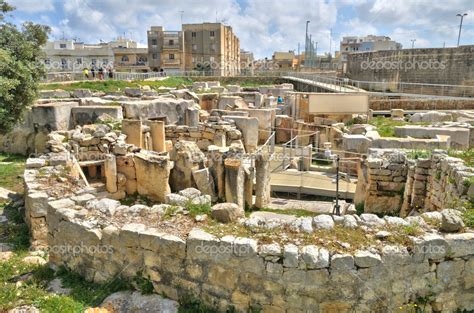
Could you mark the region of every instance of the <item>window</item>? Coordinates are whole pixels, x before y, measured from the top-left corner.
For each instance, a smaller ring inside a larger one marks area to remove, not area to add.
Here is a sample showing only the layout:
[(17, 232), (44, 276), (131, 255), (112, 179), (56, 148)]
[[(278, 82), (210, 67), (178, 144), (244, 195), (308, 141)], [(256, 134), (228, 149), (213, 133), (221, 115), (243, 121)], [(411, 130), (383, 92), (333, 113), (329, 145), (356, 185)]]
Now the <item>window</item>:
[(174, 45), (174, 40), (169, 40), (169, 45), (172, 46)]
[(50, 59), (45, 59), (44, 62), (44, 64), (49, 65), (50, 63)]
[(157, 45), (157, 39), (152, 39), (151, 42), (152, 45), (155, 46)]
[(66, 68), (67, 62), (68, 61), (64, 58), (61, 59), (61, 64), (63, 69)]
[(210, 45), (210, 49), (211, 51), (215, 51), (216, 46), (214, 43)]
[(108, 63), (108, 59), (104, 59), (102, 60), (104, 65), (107, 65)]
[(192, 38), (196, 38), (196, 32), (192, 32), (191, 34)]
[(210, 62), (214, 62), (215, 60), (215, 59), (212, 55), (210, 58)]
[(195, 63), (196, 61), (195, 57), (192, 57), (192, 63)]
[(210, 37), (215, 37), (215, 32), (214, 31), (210, 31)]
[(82, 58), (77, 58), (76, 60), (76, 64), (82, 64)]
[(129, 61), (129, 57), (127, 55), (123, 55), (125, 56), (122, 56), (121, 61), (124, 62), (128, 62)]
[(96, 59), (91, 59), (91, 61), (92, 65), (96, 65)]
[(197, 44), (193, 44), (192, 47), (192, 51), (197, 51)]
[(153, 53), (152, 55), (152, 59), (156, 60), (157, 58), (158, 60), (158, 54), (157, 53)]
[(62, 43), (60, 43), (60, 47), (61, 49), (65, 49), (66, 48), (66, 44)]
[(175, 55), (173, 54), (169, 54), (169, 58), (170, 60), (174, 60), (175, 59)]

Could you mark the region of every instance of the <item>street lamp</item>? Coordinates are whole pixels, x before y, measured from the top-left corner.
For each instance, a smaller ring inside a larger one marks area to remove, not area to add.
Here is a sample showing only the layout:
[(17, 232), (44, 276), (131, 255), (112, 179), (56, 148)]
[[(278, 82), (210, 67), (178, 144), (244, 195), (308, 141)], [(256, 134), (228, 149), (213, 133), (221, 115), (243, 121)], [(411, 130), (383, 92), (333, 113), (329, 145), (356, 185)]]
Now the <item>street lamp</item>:
[(413, 39), (411, 40), (412, 44), (412, 50), (414, 48), (414, 44), (416, 40), (417, 39)]
[(459, 14), (455, 15), (461, 17), (458, 36), (457, 46), (459, 47), (461, 32), (464, 15), (465, 16), (469, 15), (466, 13), (462, 13), (464, 14)]

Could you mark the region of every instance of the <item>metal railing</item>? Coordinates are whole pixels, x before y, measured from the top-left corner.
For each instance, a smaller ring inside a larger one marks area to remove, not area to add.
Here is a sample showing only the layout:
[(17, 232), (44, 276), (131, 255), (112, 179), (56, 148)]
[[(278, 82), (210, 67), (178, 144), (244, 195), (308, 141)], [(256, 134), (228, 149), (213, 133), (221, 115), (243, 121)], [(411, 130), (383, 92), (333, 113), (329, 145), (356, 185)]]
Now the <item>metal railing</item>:
[(316, 73), (309, 73), (293, 72), (288, 74), (288, 78), (298, 78), (322, 84), (334, 85), (331, 88), (344, 92), (349, 90), (354, 91), (366, 91), (376, 93), (382, 93), (386, 95), (411, 94), (457, 97), (474, 97), (474, 86), (462, 85), (439, 84), (421, 83), (412, 83), (392, 81), (381, 82), (373, 81), (362, 81), (345, 78), (330, 77), (321, 75)]
[[(257, 70), (251, 71), (242, 71), (231, 76), (240, 77), (283, 77), (287, 79), (303, 79), (312, 82), (322, 84), (327, 84), (330, 89), (334, 91), (345, 92), (351, 92), (366, 91), (374, 94), (387, 96), (410, 95), (452, 97), (474, 97), (474, 86), (441, 84), (393, 82), (358, 81), (346, 78), (339, 78), (318, 72), (298, 72)], [(170, 76), (179, 77), (216, 77), (217, 80), (220, 76), (220, 70), (212, 71), (172, 71), (164, 73), (160, 72), (135, 73), (114, 72), (114, 79), (121, 80), (143, 80), (156, 77)], [(86, 80), (81, 70), (76, 72), (49, 72), (43, 82)]]

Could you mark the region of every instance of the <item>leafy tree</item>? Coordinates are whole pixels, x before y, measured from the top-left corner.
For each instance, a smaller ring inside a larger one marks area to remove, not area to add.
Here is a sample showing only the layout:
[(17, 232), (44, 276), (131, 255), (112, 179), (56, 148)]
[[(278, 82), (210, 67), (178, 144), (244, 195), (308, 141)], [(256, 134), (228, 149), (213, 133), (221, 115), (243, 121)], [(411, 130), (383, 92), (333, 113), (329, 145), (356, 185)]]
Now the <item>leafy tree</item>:
[(40, 25), (29, 22), (24, 23), (20, 30), (14, 24), (4, 22), (5, 14), (15, 9), (4, 0), (0, 0), (0, 133), (5, 133), (12, 129), (15, 124), (20, 121), (25, 110), (33, 103), (37, 96), (38, 90), (38, 84), (40, 80), (45, 74), (45, 68), (39, 60), (42, 52), (40, 47), (46, 43), (50, 29), (48, 26)]

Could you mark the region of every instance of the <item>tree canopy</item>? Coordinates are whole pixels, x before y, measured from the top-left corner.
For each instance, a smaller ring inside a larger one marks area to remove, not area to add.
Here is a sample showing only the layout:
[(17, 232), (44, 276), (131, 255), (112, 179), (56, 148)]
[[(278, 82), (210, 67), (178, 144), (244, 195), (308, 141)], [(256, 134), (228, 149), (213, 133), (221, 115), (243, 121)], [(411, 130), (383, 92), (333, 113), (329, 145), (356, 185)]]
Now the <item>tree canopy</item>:
[(42, 53), (41, 46), (46, 43), (51, 28), (47, 26), (27, 22), (22, 25), (21, 29), (10, 23), (5, 23), (5, 14), (15, 9), (3, 0), (0, 0), (0, 133), (5, 133), (11, 130), (16, 123), (20, 121), (26, 109), (33, 103), (37, 96), (39, 82), (45, 74), (44, 66), (39, 59)]

